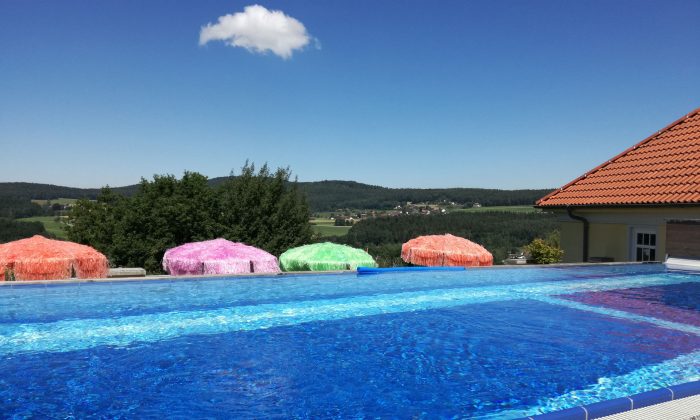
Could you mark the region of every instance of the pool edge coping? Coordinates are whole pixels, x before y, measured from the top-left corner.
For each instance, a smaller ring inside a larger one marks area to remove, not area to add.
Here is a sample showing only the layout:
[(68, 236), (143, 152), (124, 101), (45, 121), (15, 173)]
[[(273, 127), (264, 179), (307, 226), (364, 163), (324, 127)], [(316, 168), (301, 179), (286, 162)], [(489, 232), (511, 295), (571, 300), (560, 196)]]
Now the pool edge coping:
[(650, 406), (693, 396), (700, 395), (700, 380), (680, 384), (656, 389), (649, 391), (628, 396), (583, 405), (557, 411), (535, 415), (522, 417), (521, 420), (586, 420), (600, 418), (623, 413)]
[[(266, 277), (312, 275), (330, 275), (357, 274), (357, 270), (337, 270), (333, 271), (298, 271), (274, 273), (217, 274), (184, 276), (162, 275), (151, 275), (136, 277), (115, 277), (82, 279), (76, 278), (52, 280), (28, 280), (0, 281), (0, 287), (6, 287), (28, 285), (99, 283), (151, 281), (181, 281), (205, 279), (230, 278), (247, 278)], [(587, 267), (596, 266), (652, 265), (663, 264), (660, 262), (607, 262), (603, 263), (568, 263), (513, 265), (502, 265), (467, 267), (466, 271), (496, 269), (525, 269), (548, 268), (567, 268), (581, 266)]]

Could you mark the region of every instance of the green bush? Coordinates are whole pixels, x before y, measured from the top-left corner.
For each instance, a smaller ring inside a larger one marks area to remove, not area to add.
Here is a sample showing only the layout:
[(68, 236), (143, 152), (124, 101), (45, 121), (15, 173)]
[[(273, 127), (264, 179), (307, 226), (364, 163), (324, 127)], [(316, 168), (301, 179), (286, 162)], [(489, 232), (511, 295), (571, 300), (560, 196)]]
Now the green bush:
[(537, 237), (529, 244), (524, 247), (528, 256), (528, 260), (536, 264), (548, 264), (560, 262), (563, 256), (564, 251), (554, 244), (550, 244), (546, 241)]
[(0, 243), (11, 242), (19, 239), (28, 238), (35, 235), (42, 235), (48, 237), (53, 237), (47, 233), (43, 224), (37, 221), (33, 222), (19, 221), (7, 218), (0, 217)]

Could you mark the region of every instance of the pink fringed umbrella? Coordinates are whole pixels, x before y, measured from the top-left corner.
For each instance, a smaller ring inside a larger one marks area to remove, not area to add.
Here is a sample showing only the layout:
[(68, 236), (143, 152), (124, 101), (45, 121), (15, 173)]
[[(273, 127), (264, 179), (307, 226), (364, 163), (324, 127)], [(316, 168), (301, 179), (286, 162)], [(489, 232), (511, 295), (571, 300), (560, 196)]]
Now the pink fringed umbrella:
[(241, 243), (237, 243), (222, 239), (216, 239), (207, 241), (189, 243), (167, 250), (163, 258), (163, 269), (173, 275), (227, 274), (264, 273), (280, 273), (277, 257), (263, 250)]

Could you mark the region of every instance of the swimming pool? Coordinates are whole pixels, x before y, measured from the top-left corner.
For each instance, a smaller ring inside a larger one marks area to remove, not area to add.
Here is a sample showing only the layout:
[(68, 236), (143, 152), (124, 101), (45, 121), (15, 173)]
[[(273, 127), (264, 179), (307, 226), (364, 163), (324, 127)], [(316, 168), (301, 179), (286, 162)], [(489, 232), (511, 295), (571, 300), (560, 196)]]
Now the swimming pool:
[(609, 399), (700, 379), (700, 276), (686, 273), (667, 273), (661, 265), (637, 265), (554, 268), (481, 269), (458, 272), (391, 273), (368, 276), (348, 274), (28, 285), (4, 284), (0, 290), (0, 412), (14, 416), (82, 417), (97, 414), (107, 417), (179, 416), (184, 417), (409, 417), (516, 418)]

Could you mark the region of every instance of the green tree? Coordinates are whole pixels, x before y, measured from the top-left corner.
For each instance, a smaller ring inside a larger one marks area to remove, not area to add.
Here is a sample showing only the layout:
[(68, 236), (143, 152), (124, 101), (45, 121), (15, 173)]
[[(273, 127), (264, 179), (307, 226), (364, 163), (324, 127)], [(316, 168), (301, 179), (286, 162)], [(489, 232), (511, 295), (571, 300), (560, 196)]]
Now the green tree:
[(118, 220), (123, 214), (126, 208), (126, 201), (121, 195), (114, 193), (108, 186), (103, 188), (95, 201), (80, 199), (73, 205), (68, 215), (68, 221), (66, 229), (69, 240), (80, 243), (90, 245), (109, 256), (113, 255), (115, 232)]
[(155, 175), (153, 181), (142, 180), (138, 192), (128, 199), (120, 217), (116, 222), (112, 257), (115, 264), (129, 266), (140, 266), (151, 272), (160, 272), (163, 253), (169, 248), (188, 242), (215, 238), (219, 232), (216, 220), (217, 204), (213, 191), (208, 186), (206, 177), (195, 172), (186, 172), (180, 181), (171, 175), (161, 176)]
[(312, 232), (309, 222), (310, 214), (305, 197), (297, 188), (297, 183), (289, 181), (292, 172), (287, 168), (278, 168), (273, 174), (265, 163), (256, 173), (254, 165), (247, 162), (238, 176), (233, 175), (219, 187), (218, 194), (221, 211), (220, 223), (223, 228), (223, 236), (229, 240), (240, 241), (259, 247), (277, 255), (292, 247), (311, 242)]
[(12, 219), (0, 217), (0, 243), (3, 243), (26, 238), (36, 235), (41, 235), (47, 237), (54, 237), (45, 230), (43, 223), (38, 222), (27, 222), (17, 221)]

